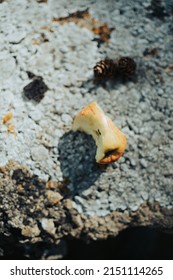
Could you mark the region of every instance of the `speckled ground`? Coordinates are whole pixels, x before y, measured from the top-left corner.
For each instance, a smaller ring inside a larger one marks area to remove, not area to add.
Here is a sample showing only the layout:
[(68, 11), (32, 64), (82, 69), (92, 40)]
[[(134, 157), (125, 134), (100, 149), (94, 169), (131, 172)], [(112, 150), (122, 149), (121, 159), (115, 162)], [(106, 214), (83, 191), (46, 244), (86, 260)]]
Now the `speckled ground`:
[[(8, 112), (12, 112), (13, 116), (9, 122), (0, 125), (0, 166), (5, 166), (10, 159), (15, 160), (27, 167), (42, 180), (56, 181), (68, 178), (69, 197), (73, 200), (74, 206), (79, 212), (91, 215), (104, 216), (114, 210), (137, 210), (144, 201), (158, 201), (162, 207), (173, 208), (173, 202), (173, 90), (173, 27), (171, 11), (167, 1), (163, 1), (162, 5), (164, 13), (160, 19), (157, 15), (152, 15), (154, 6), (150, 7), (150, 1), (81, 1), (63, 1), (49, 0), (45, 3), (39, 3), (35, 0), (8, 0), (0, 3), (0, 120)], [(89, 136), (71, 131), (72, 118), (82, 107), (88, 104), (95, 99), (105, 112), (127, 136), (128, 144), (125, 154), (119, 161), (101, 170), (95, 162), (95, 144)], [(101, 59), (108, 57), (114, 59), (122, 55), (134, 57), (137, 64), (137, 73), (135, 78), (129, 81), (108, 81), (102, 85), (93, 83), (93, 66)], [(88, 9), (92, 17), (114, 29), (111, 33), (109, 42), (101, 44), (100, 48), (95, 40), (98, 36), (88, 29), (72, 22), (61, 25), (52, 18), (66, 17), (70, 13), (82, 10)], [(22, 89), (32, 81), (28, 78), (27, 70), (42, 78), (45, 83), (49, 88), (44, 97), (39, 103), (26, 99)]]

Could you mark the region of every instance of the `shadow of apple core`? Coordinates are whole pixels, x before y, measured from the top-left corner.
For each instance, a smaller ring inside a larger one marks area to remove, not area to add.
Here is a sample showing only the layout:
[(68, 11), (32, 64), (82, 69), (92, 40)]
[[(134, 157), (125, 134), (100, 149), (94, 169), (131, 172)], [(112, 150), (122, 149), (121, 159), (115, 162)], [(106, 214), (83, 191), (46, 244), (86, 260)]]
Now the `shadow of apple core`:
[(92, 137), (84, 133), (80, 132), (75, 132), (71, 131), (66, 133), (60, 138), (58, 148), (60, 165), (62, 173), (64, 178), (67, 178), (68, 182), (67, 189), (68, 187), (68, 197), (72, 198), (76, 195), (80, 195), (83, 191), (93, 185), (99, 177), (103, 171), (100, 169), (100, 165), (96, 162), (95, 158), (96, 150), (96, 146), (94, 141)]

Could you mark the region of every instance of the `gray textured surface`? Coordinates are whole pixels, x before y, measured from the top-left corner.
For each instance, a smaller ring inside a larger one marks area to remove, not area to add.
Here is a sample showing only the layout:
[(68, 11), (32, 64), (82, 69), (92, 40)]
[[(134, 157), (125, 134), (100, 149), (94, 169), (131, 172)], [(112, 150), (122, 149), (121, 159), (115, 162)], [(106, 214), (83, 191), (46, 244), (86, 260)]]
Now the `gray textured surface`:
[[(57, 181), (66, 176), (69, 180), (69, 196), (74, 202), (74, 206), (79, 212), (91, 215), (104, 216), (114, 210), (137, 210), (142, 203), (148, 200), (151, 202), (158, 201), (160, 205), (166, 208), (173, 208), (173, 92), (173, 71), (164, 71), (173, 61), (173, 43), (171, 19), (171, 15), (167, 15), (163, 20), (148, 17), (148, 11), (149, 1), (114, 1), (60, 1), (50, 0), (46, 3), (39, 4), (34, 0), (8, 0), (0, 4), (0, 120), (8, 111), (13, 112), (13, 121), (17, 135), (6, 133), (7, 125), (0, 124), (0, 166), (4, 166), (12, 158), (28, 168), (41, 179)], [(94, 143), (90, 137), (80, 133), (74, 133), (70, 131), (73, 116), (84, 106), (95, 99), (102, 108), (127, 136), (128, 146), (124, 156), (116, 163), (101, 171), (95, 163), (95, 148)], [(94, 84), (92, 80), (92, 67), (101, 59), (106, 57), (115, 58), (121, 55), (126, 55), (134, 57), (138, 66), (137, 76), (133, 81), (125, 82), (107, 82), (104, 87)], [(103, 44), (98, 49), (96, 41), (91, 41), (97, 36), (86, 28), (82, 28), (74, 23), (69, 23), (62, 25), (52, 22), (52, 18), (65, 16), (69, 13), (88, 8), (93, 17), (115, 28), (111, 35), (109, 45)], [(40, 104), (27, 100), (23, 96), (23, 89), (30, 81), (27, 75), (26, 70), (42, 77), (49, 88)], [(157, 48), (157, 56), (144, 56), (143, 52), (147, 49)], [(47, 37), (47, 42), (42, 41), (42, 32)], [(35, 40), (40, 41), (38, 45), (34, 44)], [(46, 30), (44, 26), (51, 27)]]

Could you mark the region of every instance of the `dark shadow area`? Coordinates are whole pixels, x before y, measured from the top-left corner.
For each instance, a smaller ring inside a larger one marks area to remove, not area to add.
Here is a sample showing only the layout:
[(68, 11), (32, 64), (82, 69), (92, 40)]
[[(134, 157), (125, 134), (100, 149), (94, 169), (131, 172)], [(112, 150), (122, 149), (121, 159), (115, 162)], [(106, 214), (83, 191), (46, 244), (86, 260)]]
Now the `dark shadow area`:
[[(137, 66), (135, 74), (131, 77), (126, 77), (118, 76), (114, 78), (98, 78), (94, 77), (94, 73), (91, 78), (87, 80), (82, 83), (81, 88), (87, 88), (87, 92), (82, 93), (81, 89), (81, 93), (83, 97), (88, 94), (92, 94), (93, 96), (97, 95), (97, 89), (101, 87), (109, 92), (109, 91), (114, 90), (119, 90), (119, 88), (123, 85), (128, 85), (128, 83), (132, 83), (135, 85), (134, 86), (139, 83), (146, 83), (146, 79), (150, 82), (151, 77), (150, 76), (150, 72), (148, 75), (148, 71), (152, 71), (155, 78), (156, 74), (155, 72), (154, 74), (154, 69), (149, 69), (152, 68), (147, 65), (148, 61), (146, 61), (137, 57), (134, 57), (135, 62)], [(144, 58), (145, 56), (145, 51), (147, 50), (144, 50)]]
[(91, 136), (84, 133), (71, 131), (64, 134), (61, 138), (59, 142), (58, 148), (59, 154), (59, 159), (63, 176), (63, 177), (68, 179), (69, 183), (67, 187), (68, 187), (69, 191), (68, 196), (71, 197), (78, 194), (78, 195), (85, 189), (89, 188), (98, 178), (102, 172), (99, 167), (95, 160), (96, 146), (94, 141)]
[(0, 260), (20, 260), (20, 259), (24, 260), (31, 259), (35, 260), (44, 259), (60, 259), (67, 254), (67, 244), (64, 240), (55, 242), (51, 242), (47, 241), (44, 242), (42, 241), (34, 243), (30, 243), (29, 241), (20, 243), (19, 240), (20, 235), (19, 230), (16, 230), (13, 235), (7, 236), (0, 234)]
[(91, 92), (94, 96), (96, 94), (96, 90), (100, 87), (101, 87), (109, 91), (112, 90), (116, 89), (118, 90), (121, 85), (125, 85), (129, 83), (129, 82), (133, 82), (135, 85), (139, 80), (143, 80), (143, 78), (145, 74), (145, 70), (143, 64), (141, 68), (141, 63), (142, 62), (138, 61), (138, 67), (137, 72), (134, 76), (130, 78), (122, 77), (117, 77), (109, 79), (107, 78), (95, 78), (94, 76), (90, 79), (82, 83), (81, 88), (87, 88), (87, 93), (82, 93), (83, 97), (84, 96), (87, 94), (91, 94)]
[(123, 231), (116, 237), (105, 240), (93, 241), (86, 243), (85, 241), (74, 239), (66, 239), (56, 243), (47, 241), (43, 242), (37, 242), (32, 244), (29, 242), (23, 243), (19, 243), (18, 232), (14, 232), (13, 236), (7, 236), (0, 234), (0, 260), (8, 260), (31, 259), (35, 260), (40, 259), (62, 259), (75, 260), (79, 259), (84, 260), (96, 259), (115, 260), (113, 259), (131, 260), (140, 259), (138, 260), (149, 259), (160, 260), (173, 259), (173, 234), (169, 234), (158, 230), (145, 227), (140, 227), (138, 228), (130, 228)]
[(109, 260), (120, 259), (124, 260), (143, 259), (173, 259), (173, 234), (169, 234), (162, 232), (158, 230), (145, 227), (141, 227), (137, 228), (130, 228), (123, 231), (115, 238), (108, 238), (107, 240), (93, 241), (87, 245), (84, 241), (78, 240), (67, 240), (68, 248), (68, 255), (64, 258), (69, 260), (76, 259), (88, 260), (93, 259), (102, 259)]

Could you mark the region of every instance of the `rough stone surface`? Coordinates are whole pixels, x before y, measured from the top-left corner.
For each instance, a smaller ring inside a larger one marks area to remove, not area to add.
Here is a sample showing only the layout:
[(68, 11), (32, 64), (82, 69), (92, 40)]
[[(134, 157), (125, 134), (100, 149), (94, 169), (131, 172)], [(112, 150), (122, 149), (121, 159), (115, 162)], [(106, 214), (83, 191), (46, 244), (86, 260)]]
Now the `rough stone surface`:
[[(56, 240), (66, 235), (78, 237), (83, 236), (95, 239), (115, 235), (128, 225), (147, 224), (166, 227), (172, 227), (171, 219), (173, 206), (173, 98), (173, 71), (171, 65), (173, 58), (173, 27), (171, 21), (171, 4), (162, 0), (162, 19), (158, 15), (149, 1), (123, 1), (63, 1), (8, 0), (0, 2), (0, 120), (10, 111), (14, 115), (5, 125), (1, 120), (0, 129), (0, 162), (1, 170), (0, 188), (2, 232), (11, 228), (20, 229), (22, 235), (34, 242), (42, 240), (44, 231), (50, 240)], [(82, 133), (75, 133), (70, 130), (73, 117), (81, 108), (96, 99), (105, 112), (127, 136), (128, 145), (124, 155), (118, 162), (103, 168), (95, 163), (95, 145), (92, 138)], [(95, 84), (93, 80), (93, 67), (100, 60), (106, 58), (114, 59), (120, 56), (132, 56), (137, 64), (137, 76), (129, 81), (107, 81), (103, 84)], [(102, 24), (106, 23), (113, 29), (108, 43), (97, 44), (98, 35), (87, 28), (72, 22), (61, 24), (51, 19), (64, 17), (87, 8), (92, 16)], [(29, 71), (42, 78), (48, 88), (39, 103), (26, 99), (23, 90), (31, 81), (28, 76)], [(64, 193), (56, 194), (56, 188), (47, 190), (46, 183), (52, 181), (58, 186), (65, 182)], [(21, 170), (16, 183), (14, 170)], [(20, 180), (20, 176), (26, 177)]]

